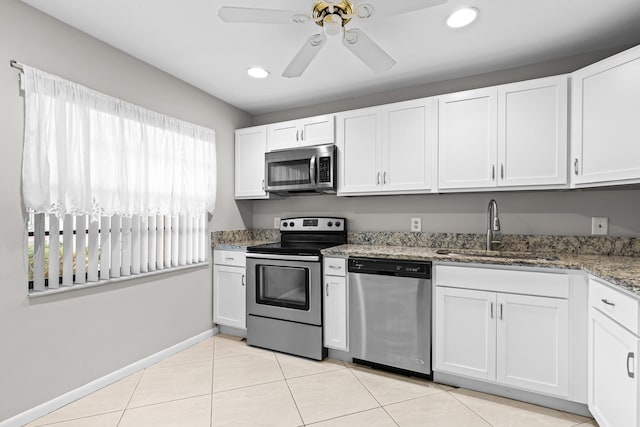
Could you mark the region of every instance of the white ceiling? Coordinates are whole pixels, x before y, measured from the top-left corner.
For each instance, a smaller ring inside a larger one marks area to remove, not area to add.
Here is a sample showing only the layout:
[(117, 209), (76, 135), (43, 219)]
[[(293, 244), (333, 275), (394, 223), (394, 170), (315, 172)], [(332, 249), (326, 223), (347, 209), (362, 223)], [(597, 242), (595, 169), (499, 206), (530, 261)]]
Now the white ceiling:
[[(50, 15), (252, 114), (259, 114), (493, 71), (606, 48), (640, 43), (640, 0), (450, 0), (445, 4), (368, 23), (350, 23), (349, 28), (361, 28), (398, 61), (390, 72), (374, 74), (335, 39), (329, 40), (301, 78), (289, 79), (279, 76), (308, 37), (320, 31), (314, 23), (284, 25), (223, 23), (216, 14), (220, 6), (251, 7), (311, 11), (312, 0), (22, 0)], [(463, 6), (474, 6), (480, 10), (479, 19), (467, 28), (452, 30), (445, 25), (447, 15)], [(272, 72), (268, 78), (261, 80), (249, 78), (244, 70), (258, 64)], [(373, 5), (399, 0), (367, 0)]]

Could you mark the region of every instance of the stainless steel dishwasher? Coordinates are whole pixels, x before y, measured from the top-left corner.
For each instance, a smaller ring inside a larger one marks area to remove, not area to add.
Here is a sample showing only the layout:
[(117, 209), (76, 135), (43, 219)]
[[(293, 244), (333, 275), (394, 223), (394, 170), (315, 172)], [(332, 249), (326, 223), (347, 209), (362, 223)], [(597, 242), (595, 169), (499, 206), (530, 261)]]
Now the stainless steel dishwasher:
[(431, 270), (431, 262), (365, 258), (349, 258), (348, 264), (349, 280), (349, 322), (350, 344), (349, 353), (354, 362), (416, 376), (432, 379), (431, 360), (431, 307), (432, 303)]

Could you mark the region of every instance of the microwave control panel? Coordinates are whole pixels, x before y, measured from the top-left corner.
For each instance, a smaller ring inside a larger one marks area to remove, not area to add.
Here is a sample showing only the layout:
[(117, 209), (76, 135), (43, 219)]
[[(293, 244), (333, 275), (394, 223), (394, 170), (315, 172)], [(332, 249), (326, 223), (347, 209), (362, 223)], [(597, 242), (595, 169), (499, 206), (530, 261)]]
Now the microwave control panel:
[(321, 183), (331, 182), (331, 157), (320, 157), (319, 160), (318, 182)]

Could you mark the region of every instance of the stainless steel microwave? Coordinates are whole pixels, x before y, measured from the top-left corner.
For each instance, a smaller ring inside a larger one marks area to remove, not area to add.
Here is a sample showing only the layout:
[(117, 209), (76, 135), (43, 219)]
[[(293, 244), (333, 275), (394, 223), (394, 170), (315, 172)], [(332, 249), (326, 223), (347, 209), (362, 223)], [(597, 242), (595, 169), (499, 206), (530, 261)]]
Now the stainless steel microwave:
[(336, 193), (336, 146), (331, 144), (273, 151), (265, 154), (265, 188), (267, 192), (283, 195), (326, 193)]

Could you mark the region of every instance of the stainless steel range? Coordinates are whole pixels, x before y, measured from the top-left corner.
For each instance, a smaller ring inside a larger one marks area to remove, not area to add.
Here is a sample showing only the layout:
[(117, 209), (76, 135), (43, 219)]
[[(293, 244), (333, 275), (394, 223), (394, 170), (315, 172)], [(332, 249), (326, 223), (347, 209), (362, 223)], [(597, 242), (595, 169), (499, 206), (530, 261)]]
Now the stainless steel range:
[(251, 345), (320, 360), (326, 357), (327, 351), (323, 345), (322, 322), (322, 259), (321, 250), (330, 247), (347, 243), (346, 218), (308, 217), (282, 219), (280, 223), (281, 241), (276, 243), (247, 247), (247, 343)]

